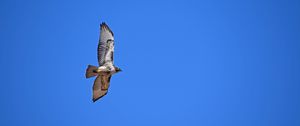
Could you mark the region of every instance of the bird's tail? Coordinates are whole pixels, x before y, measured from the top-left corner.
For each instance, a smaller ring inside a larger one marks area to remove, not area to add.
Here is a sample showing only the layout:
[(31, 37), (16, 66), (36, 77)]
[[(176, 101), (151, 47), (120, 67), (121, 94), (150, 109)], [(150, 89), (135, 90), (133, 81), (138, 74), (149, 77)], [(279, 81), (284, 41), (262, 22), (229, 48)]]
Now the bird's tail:
[(86, 70), (86, 78), (88, 78), (98, 75), (95, 71), (96, 69), (97, 71), (97, 67), (96, 66), (88, 65), (88, 68)]

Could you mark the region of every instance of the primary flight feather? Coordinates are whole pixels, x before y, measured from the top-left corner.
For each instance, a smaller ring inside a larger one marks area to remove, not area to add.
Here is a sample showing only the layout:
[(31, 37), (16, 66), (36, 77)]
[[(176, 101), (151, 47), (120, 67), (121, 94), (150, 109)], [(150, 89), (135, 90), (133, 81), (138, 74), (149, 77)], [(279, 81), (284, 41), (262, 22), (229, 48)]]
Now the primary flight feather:
[(114, 37), (113, 33), (109, 27), (104, 23), (100, 23), (100, 37), (98, 45), (98, 51), (97, 56), (98, 54), (98, 59), (99, 67), (88, 65), (88, 67), (86, 71), (86, 78), (91, 78), (89, 77), (97, 76), (94, 82), (93, 89), (93, 99), (92, 97), (93, 103), (107, 94), (110, 83), (111, 76), (116, 73), (121, 71), (121, 69), (115, 66), (114, 66), (113, 62), (114, 46)]

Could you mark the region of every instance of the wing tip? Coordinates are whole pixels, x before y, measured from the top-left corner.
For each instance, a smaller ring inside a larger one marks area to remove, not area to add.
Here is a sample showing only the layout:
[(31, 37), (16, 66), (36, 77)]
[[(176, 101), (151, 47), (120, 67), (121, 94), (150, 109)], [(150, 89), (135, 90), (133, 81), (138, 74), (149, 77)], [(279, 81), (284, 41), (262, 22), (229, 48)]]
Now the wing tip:
[(112, 35), (113, 37), (114, 35), (112, 31), (109, 27), (105, 22), (102, 22), (100, 25), (101, 29), (107, 29)]
[(94, 104), (98, 99), (93, 99), (94, 100), (92, 100)]
[(107, 94), (107, 91), (105, 94), (97, 98), (94, 98), (92, 99), (93, 103), (94, 103), (101, 98)]

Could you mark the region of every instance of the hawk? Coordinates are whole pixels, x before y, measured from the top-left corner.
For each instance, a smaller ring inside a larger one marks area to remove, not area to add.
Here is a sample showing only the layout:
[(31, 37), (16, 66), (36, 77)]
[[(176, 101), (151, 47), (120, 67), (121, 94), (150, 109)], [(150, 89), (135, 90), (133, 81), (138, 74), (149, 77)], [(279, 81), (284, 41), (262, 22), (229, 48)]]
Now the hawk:
[(116, 73), (121, 71), (121, 69), (115, 66), (114, 66), (113, 62), (114, 44), (114, 37), (113, 33), (107, 25), (104, 22), (100, 24), (100, 37), (98, 45), (98, 59), (99, 67), (88, 65), (87, 69), (86, 70), (86, 78), (91, 78), (89, 77), (97, 76), (94, 82), (93, 89), (93, 103), (107, 94), (110, 83), (111, 76)]

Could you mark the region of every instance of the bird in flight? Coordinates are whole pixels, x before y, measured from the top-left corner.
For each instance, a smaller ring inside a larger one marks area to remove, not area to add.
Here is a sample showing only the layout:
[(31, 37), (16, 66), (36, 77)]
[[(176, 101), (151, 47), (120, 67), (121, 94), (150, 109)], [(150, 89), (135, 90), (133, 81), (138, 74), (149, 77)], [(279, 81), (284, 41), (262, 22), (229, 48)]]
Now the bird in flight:
[(115, 66), (114, 66), (113, 62), (114, 44), (114, 37), (113, 33), (109, 27), (104, 23), (104, 22), (100, 24), (100, 37), (98, 45), (98, 59), (99, 67), (88, 65), (87, 69), (86, 70), (86, 78), (91, 78), (89, 77), (97, 76), (94, 82), (93, 89), (93, 103), (107, 94), (110, 83), (111, 76), (115, 74), (116, 73), (121, 71), (121, 69)]

